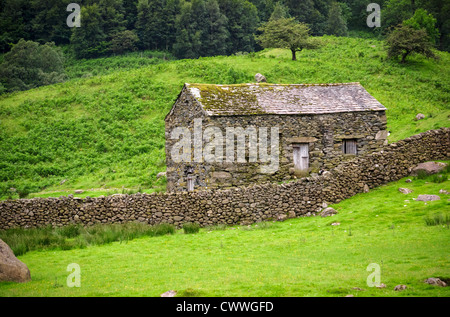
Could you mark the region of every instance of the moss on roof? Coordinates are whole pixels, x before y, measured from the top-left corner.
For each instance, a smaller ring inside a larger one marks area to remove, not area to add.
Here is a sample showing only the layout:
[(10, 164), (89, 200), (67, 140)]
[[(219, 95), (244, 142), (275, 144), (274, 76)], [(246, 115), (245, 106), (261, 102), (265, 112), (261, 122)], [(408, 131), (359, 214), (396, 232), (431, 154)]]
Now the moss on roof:
[(210, 84), (186, 84), (187, 90), (196, 98), (208, 115), (246, 115), (269, 114), (312, 114), (359, 111), (376, 111), (387, 110), (358, 83), (330, 84), (284, 84), (255, 83), (251, 84), (218, 85)]

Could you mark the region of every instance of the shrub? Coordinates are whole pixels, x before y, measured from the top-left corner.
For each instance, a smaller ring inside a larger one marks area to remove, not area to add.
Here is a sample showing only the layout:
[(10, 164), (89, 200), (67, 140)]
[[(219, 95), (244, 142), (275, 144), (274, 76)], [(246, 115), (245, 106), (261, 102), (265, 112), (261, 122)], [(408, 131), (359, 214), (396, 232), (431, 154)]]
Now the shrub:
[(64, 62), (63, 55), (60, 49), (55, 46), (54, 43), (47, 43), (43, 45), (32, 41), (26, 41), (22, 39), (12, 47), (11, 51), (4, 55), (4, 60), (0, 68), (0, 80), (2, 83), (3, 91), (13, 91), (26, 90), (44, 85), (47, 85), (62, 82), (66, 79), (66, 75), (64, 71)]
[(138, 36), (134, 32), (129, 30), (124, 30), (126, 31), (119, 32), (115, 34), (112, 38), (111, 43), (111, 51), (115, 53), (121, 54), (125, 52), (137, 50), (135, 45), (139, 40)]
[(200, 229), (200, 225), (196, 223), (184, 223), (182, 227), (185, 234), (198, 233)]
[(435, 214), (432, 216), (428, 216), (424, 217), (425, 224), (428, 226), (444, 225), (442, 224), (444, 224), (448, 226), (450, 225), (450, 214)]

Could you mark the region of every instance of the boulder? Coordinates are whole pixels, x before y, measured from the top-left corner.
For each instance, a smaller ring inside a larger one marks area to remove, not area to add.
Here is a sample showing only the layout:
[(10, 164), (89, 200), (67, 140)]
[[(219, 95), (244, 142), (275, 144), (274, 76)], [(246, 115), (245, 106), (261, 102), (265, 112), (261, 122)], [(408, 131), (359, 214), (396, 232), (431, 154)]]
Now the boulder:
[(401, 188), (397, 189), (400, 190), (398, 191), (404, 194), (409, 194), (413, 192), (411, 189), (405, 188)]
[(438, 278), (429, 278), (424, 282), (429, 284), (432, 285), (438, 285), (436, 286), (446, 287), (447, 285), (446, 283)]
[(5, 242), (0, 239), (0, 282), (5, 281), (9, 281), (22, 283), (26, 282), (31, 281), (31, 277), (30, 272), (27, 266), (22, 262), (16, 258), (13, 252), (9, 246)]
[(160, 295), (162, 297), (174, 297), (177, 293), (177, 292), (173, 290), (170, 290)]
[(85, 191), (81, 190), (75, 190), (74, 193), (77, 194), (81, 194)]
[(158, 179), (162, 177), (166, 177), (166, 172), (159, 172), (156, 176), (157, 180)]
[(281, 222), (286, 220), (287, 218), (288, 217), (284, 214), (279, 214), (281, 215), (277, 215), (276, 219), (277, 221), (281, 221)]
[(421, 163), (414, 167), (411, 171), (411, 175), (415, 176), (419, 174), (421, 171), (427, 174), (427, 175), (434, 174), (441, 172), (447, 165), (446, 163), (429, 161), (430, 162)]
[(425, 118), (425, 115), (421, 113), (419, 113), (415, 116), (415, 120), (421, 120)]
[(331, 207), (326, 207), (328, 208), (323, 209), (321, 213), (320, 214), (321, 217), (325, 217), (335, 215), (333, 214), (337, 214), (337, 211)]
[(394, 291), (402, 291), (406, 289), (408, 287), (405, 285), (397, 285), (396, 287), (395, 285)]
[(440, 200), (440, 197), (436, 195), (432, 195), (424, 194), (423, 195), (419, 195), (416, 199), (416, 201), (429, 201)]
[(267, 82), (266, 78), (262, 74), (258, 73), (255, 75), (255, 79), (257, 83), (266, 82)]

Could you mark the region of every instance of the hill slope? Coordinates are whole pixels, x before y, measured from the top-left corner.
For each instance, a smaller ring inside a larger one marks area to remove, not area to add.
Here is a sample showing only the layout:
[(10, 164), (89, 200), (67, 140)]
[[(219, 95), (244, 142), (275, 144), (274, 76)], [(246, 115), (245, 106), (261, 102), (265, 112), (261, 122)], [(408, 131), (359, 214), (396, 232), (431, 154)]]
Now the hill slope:
[[(91, 62), (70, 65), (67, 70), (74, 79), (64, 83), (0, 97), (0, 198), (23, 196), (38, 191), (40, 196), (56, 196), (78, 188), (101, 188), (97, 191), (83, 193), (92, 196), (108, 193), (108, 188), (131, 188), (142, 191), (164, 190), (164, 180), (156, 180), (156, 174), (165, 170), (164, 137), (164, 118), (185, 82), (228, 84), (254, 82), (253, 76), (258, 72), (264, 74), (270, 83), (316, 83), (359, 82), (387, 108), (388, 128), (391, 132), (390, 142), (431, 129), (450, 125), (450, 109), (448, 105), (450, 93), (450, 53), (439, 52), (440, 60), (427, 60), (419, 56), (413, 57), (407, 65), (401, 65), (386, 60), (382, 41), (335, 37), (321, 37), (323, 45), (319, 49), (304, 51), (298, 56), (299, 61), (290, 61), (290, 52), (283, 50), (271, 50), (239, 56), (203, 58), (196, 60), (182, 60), (159, 63), (136, 63), (122, 71), (115, 57), (113, 71), (103, 71), (108, 65), (108, 59), (97, 60), (98, 66)], [(425, 114), (426, 119), (415, 122), (414, 117), (419, 112)], [(97, 73), (106, 75), (90, 76)]]

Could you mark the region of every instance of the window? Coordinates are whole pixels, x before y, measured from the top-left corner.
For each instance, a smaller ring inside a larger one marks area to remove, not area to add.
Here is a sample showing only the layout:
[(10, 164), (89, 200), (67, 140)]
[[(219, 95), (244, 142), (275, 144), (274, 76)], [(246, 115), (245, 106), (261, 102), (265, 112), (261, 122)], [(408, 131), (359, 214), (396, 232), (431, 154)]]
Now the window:
[(347, 140), (343, 140), (343, 143), (342, 150), (344, 154), (357, 154), (357, 140), (355, 139), (345, 139)]
[(293, 144), (293, 157), (294, 165), (295, 169), (302, 171), (304, 171), (308, 170), (309, 166), (309, 145), (310, 144), (307, 143), (303, 144)]

